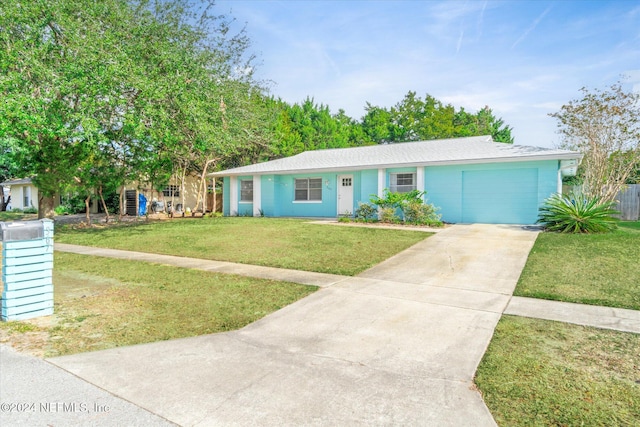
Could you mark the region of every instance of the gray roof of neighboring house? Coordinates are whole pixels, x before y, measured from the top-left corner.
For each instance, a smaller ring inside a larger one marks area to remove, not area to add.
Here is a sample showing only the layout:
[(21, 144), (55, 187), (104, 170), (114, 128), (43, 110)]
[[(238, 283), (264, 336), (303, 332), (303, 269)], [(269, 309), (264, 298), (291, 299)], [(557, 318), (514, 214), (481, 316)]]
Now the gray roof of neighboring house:
[(494, 142), (491, 136), (470, 137), (376, 145), (359, 147), (307, 151), (293, 156), (256, 164), (211, 173), (212, 176), (228, 176), (337, 171), (343, 171), (398, 167), (411, 167), (420, 166), (522, 161), (543, 160), (556, 160), (581, 159), (582, 154), (570, 151), (528, 146), (523, 146)]
[(19, 185), (32, 184), (32, 182), (31, 178), (25, 178), (21, 179), (15, 179), (0, 183), (0, 185), (9, 187), (13, 185)]

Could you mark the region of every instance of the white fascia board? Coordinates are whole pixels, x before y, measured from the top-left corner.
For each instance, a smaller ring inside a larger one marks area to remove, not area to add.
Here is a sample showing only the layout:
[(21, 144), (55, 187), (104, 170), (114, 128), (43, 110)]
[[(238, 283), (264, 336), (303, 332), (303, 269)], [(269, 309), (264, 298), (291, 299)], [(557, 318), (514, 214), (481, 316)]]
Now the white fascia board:
[(582, 154), (570, 153), (565, 153), (559, 154), (554, 154), (530, 156), (487, 158), (435, 161), (426, 162), (377, 164), (323, 168), (316, 168), (296, 169), (265, 171), (247, 171), (229, 172), (225, 173), (224, 171), (210, 173), (209, 176), (221, 177), (228, 176), (259, 175), (285, 175), (335, 172), (346, 172), (364, 170), (415, 167), (441, 166), (454, 165), (493, 163), (506, 163), (535, 161), (556, 160), (582, 159)]

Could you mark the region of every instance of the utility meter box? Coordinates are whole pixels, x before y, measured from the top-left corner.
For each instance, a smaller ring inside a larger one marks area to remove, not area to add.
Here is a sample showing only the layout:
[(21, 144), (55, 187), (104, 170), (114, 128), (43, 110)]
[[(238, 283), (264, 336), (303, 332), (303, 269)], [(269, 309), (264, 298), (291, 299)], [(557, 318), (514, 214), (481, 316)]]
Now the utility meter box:
[(53, 259), (53, 221), (46, 219), (38, 221), (10, 222), (0, 222), (0, 242), (2, 246), (2, 285), (0, 319), (4, 321), (11, 320), (21, 320), (53, 314), (53, 285), (52, 281)]

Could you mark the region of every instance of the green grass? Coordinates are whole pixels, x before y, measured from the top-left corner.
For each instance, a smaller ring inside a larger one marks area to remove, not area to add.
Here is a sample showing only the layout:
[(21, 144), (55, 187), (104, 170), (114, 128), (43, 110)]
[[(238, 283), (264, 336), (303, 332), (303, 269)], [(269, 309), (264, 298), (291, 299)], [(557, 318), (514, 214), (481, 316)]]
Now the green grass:
[(17, 322), (0, 322), (0, 331), (6, 337), (2, 339), (40, 356), (54, 356), (226, 331), (240, 328), (315, 291), (316, 287), (277, 281), (258, 279), (186, 269), (135, 261), (129, 261), (62, 253), (56, 253), (54, 275), (54, 315), (47, 325), (40, 320)]
[(111, 227), (76, 229), (68, 227), (59, 227), (56, 232), (56, 241), (58, 242), (199, 258), (309, 271), (347, 275), (355, 275), (426, 238), (430, 234), (418, 231), (377, 229), (354, 227), (345, 227), (311, 224), (304, 220), (293, 219), (245, 218), (225, 218), (183, 219)]
[(546, 299), (640, 310), (640, 222), (620, 222), (618, 230), (611, 233), (589, 235), (577, 234), (541, 233), (538, 237), (519, 280), (514, 295)]
[(503, 316), (498, 325), (492, 341), (477, 371), (476, 383), (499, 426), (625, 426), (640, 425), (640, 335), (585, 327), (555, 322), (508, 316)]
[(0, 221), (16, 221), (23, 220), (37, 219), (37, 214), (27, 213), (12, 211), (5, 211), (0, 213)]

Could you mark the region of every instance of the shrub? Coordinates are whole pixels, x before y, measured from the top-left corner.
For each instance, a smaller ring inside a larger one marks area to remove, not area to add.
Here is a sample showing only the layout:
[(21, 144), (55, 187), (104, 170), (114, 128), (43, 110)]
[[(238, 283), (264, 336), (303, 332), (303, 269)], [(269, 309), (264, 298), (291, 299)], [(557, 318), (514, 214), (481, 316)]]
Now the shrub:
[(400, 218), (396, 215), (396, 208), (392, 207), (381, 207), (379, 213), (380, 211), (380, 220), (381, 222), (390, 223), (396, 223), (400, 222)]
[(377, 219), (378, 212), (376, 207), (372, 204), (359, 202), (358, 207), (355, 212), (355, 216), (356, 220), (358, 220), (366, 222), (371, 221)]
[(54, 208), (54, 211), (56, 215), (67, 215), (71, 213), (71, 211), (69, 207), (65, 205), (59, 205)]
[(598, 198), (586, 198), (583, 194), (573, 194), (563, 195), (557, 194), (547, 198), (539, 210), (539, 215), (537, 223), (542, 224), (546, 230), (567, 233), (596, 233), (609, 232), (617, 228), (616, 219), (612, 216), (618, 213), (614, 208), (616, 202), (603, 202)]
[(437, 210), (433, 204), (428, 204), (420, 202), (420, 203), (415, 202), (406, 204), (402, 207), (405, 222), (418, 225), (427, 225), (440, 226), (443, 224), (440, 220), (441, 216), (435, 212)]
[(427, 192), (415, 190), (405, 193), (393, 193), (385, 189), (384, 197), (372, 196), (371, 203), (379, 206), (381, 221), (386, 222), (397, 222), (401, 219), (396, 215), (396, 211), (401, 210), (404, 222), (419, 225), (428, 225), (441, 226), (440, 215), (436, 214), (437, 208), (431, 204), (426, 204), (423, 199)]

